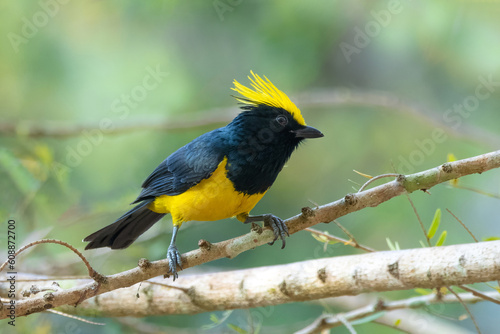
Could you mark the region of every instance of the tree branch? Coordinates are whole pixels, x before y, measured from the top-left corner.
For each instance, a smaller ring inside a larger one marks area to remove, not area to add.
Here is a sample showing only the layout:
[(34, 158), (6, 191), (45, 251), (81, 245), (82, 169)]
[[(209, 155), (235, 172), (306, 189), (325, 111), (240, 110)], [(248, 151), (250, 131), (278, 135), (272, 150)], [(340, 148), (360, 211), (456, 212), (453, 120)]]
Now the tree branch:
[[(91, 267), (88, 261), (82, 253), (72, 246), (66, 242), (54, 239), (44, 239), (42, 240), (34, 241), (22, 247), (15, 252), (13, 256), (16, 257), (22, 252), (27, 249), (36, 245), (46, 243), (50, 243), (62, 245), (68, 248), (74, 252), (80, 258), (87, 268), (90, 277), (102, 277), (102, 275), (100, 274)], [(0, 267), (0, 273), (8, 264), (10, 260), (6, 260)]]
[[(469, 334), (473, 334), (474, 332), (463, 327), (457, 322), (452, 322), (431, 313), (440, 313), (438, 306), (432, 309), (424, 304), (420, 307), (424, 310), (414, 308), (404, 307), (400, 309), (391, 309), (390, 312), (386, 312), (372, 321), (389, 326), (394, 326), (403, 333), (419, 334), (438, 333)], [(317, 300), (312, 303), (328, 308), (332, 306), (337, 308), (349, 310), (343, 314), (350, 314), (355, 311), (364, 309), (370, 304), (374, 306), (383, 301), (375, 294), (363, 294), (355, 296), (344, 296)], [(408, 299), (391, 301), (389, 300), (383, 300), (384, 305), (391, 305), (400, 304), (417, 305), (406, 303), (414, 298), (420, 297), (413, 297)], [(441, 305), (437, 300), (432, 298), (435, 294), (425, 296), (432, 300), (436, 300), (435, 305)], [(307, 327), (312, 329), (312, 324)], [(368, 318), (371, 315), (367, 314)]]
[[(402, 300), (385, 302), (380, 300), (373, 304), (348, 312), (342, 313), (343, 318), (349, 321), (353, 321), (359, 319), (375, 314), (382, 311), (389, 311), (403, 309), (411, 309), (420, 308), (436, 304), (460, 303), (456, 296), (452, 294), (446, 295), (439, 298), (434, 294), (429, 295), (420, 296)], [(296, 332), (295, 334), (307, 334), (320, 333), (324, 330), (343, 325), (338, 315), (328, 314), (324, 314), (318, 318), (310, 325)], [(461, 300), (466, 303), (474, 303), (485, 300), (470, 293), (462, 293), (458, 295)], [(490, 298), (500, 298), (500, 293), (496, 292), (490, 292), (486, 294)], [(424, 330), (419, 329), (418, 333), (428, 333), (432, 329), (428, 326), (424, 326)], [(433, 327), (432, 332), (440, 333), (442, 332)]]
[[(161, 119), (153, 118), (130, 121), (112, 121), (113, 127), (104, 129), (100, 123), (74, 124), (69, 124), (65, 122), (0, 122), (0, 136), (7, 136), (20, 135), (37, 138), (42, 137), (51, 137), (64, 138), (78, 136), (87, 131), (99, 130), (106, 134), (117, 134), (144, 130), (171, 131), (222, 124), (231, 121), (238, 112), (237, 108), (231, 107), (227, 108), (217, 108), (196, 112), (196, 117), (176, 119)], [(459, 131), (438, 117), (430, 116), (436, 113), (421, 106), (401, 99), (394, 95), (380, 91), (363, 91), (340, 88), (339, 89), (319, 90), (311, 91), (299, 94), (293, 99), (304, 109), (320, 108), (350, 105), (359, 106), (375, 107), (402, 112), (419, 119), (433, 127), (446, 129), (452, 135), (488, 144), (492, 147), (500, 146), (500, 139), (497, 134), (466, 124), (462, 124)]]
[(322, 238), (326, 240), (332, 240), (334, 241), (343, 243), (345, 245), (349, 245), (355, 248), (357, 248), (363, 250), (367, 252), (375, 252), (376, 250), (370, 247), (359, 244), (350, 234), (351, 239), (349, 240), (344, 239), (336, 236), (325, 233), (312, 228), (305, 228), (304, 230), (312, 233), (312, 234)]
[(143, 130), (164, 131), (175, 131), (215, 125), (225, 123), (231, 120), (238, 113), (234, 108), (217, 108), (198, 113), (195, 121), (190, 117), (186, 117), (175, 119), (161, 119), (153, 118), (144, 120), (124, 121), (119, 121), (113, 122), (107, 118), (106, 126), (100, 123), (93, 123), (73, 124), (65, 122), (50, 121), (38, 122), (23, 122), (19, 123), (5, 122), (0, 123), (0, 135), (6, 136), (19, 135), (36, 138), (46, 137), (65, 138), (79, 136), (83, 133), (98, 130), (104, 134), (111, 135)]
[[(343, 199), (322, 206), (316, 209), (304, 208), (300, 214), (285, 221), (291, 234), (319, 223), (332, 221), (340, 217), (367, 207), (374, 207), (399, 195), (430, 188), (440, 183), (475, 173), (481, 173), (500, 166), (500, 150), (471, 158), (447, 163), (437, 167), (418, 173), (399, 177), (395, 180), (360, 193), (346, 195)], [(75, 305), (91, 297), (98, 295), (120, 288), (124, 288), (159, 275), (165, 274), (168, 267), (168, 260), (163, 260), (152, 262), (145, 260), (140, 262), (139, 267), (120, 273), (102, 278), (95, 282), (78, 287), (18, 301), (16, 305), (17, 317), (64, 305)], [(273, 239), (273, 232), (268, 227), (259, 234), (256, 230), (242, 236), (214, 244), (204, 243), (197, 249), (182, 255), (183, 268), (187, 268), (224, 257), (232, 258), (243, 252), (269, 242)], [(496, 261), (480, 270), (480, 275), (490, 280), (499, 279), (498, 271), (500, 266)], [(469, 284), (459, 279), (455, 282), (454, 277), (443, 277), (441, 281), (428, 278), (425, 274), (421, 286), (426, 286), (429, 282), (440, 285)], [(392, 289), (403, 289), (410, 288), (398, 279), (387, 276), (389, 280), (383, 284)], [(498, 242), (477, 243), (474, 247), (482, 247), (497, 246), (491, 251), (498, 252)], [(358, 268), (364, 273), (364, 268), (371, 268), (369, 262), (359, 259), (364, 264)], [(489, 253), (476, 253), (484, 257), (482, 261), (488, 261)], [(286, 288), (289, 294), (295, 294), (295, 286)], [(4, 308), (0, 313), (0, 319), (7, 317), (7, 313)], [(487, 270), (492, 270), (493, 277), (488, 276)], [(370, 257), (379, 253), (373, 253), (362, 256)], [(454, 254), (447, 254), (451, 259), (455, 259)], [(386, 268), (377, 268), (386, 274)], [(394, 263), (398, 263), (397, 259), (392, 259)], [(356, 290), (359, 294), (363, 290)], [(439, 248), (433, 248), (433, 252)], [(339, 266), (336, 270), (343, 267)], [(316, 272), (314, 277), (318, 276)]]
[[(179, 314), (192, 314), (211, 311), (260, 307), (346, 295), (355, 295), (366, 292), (379, 292), (411, 289), (416, 288), (432, 288), (492, 281), (500, 278), (500, 241), (492, 241), (478, 243), (428, 248), (422, 248), (397, 251), (387, 251), (372, 253), (319, 259), (280, 265), (217, 273), (185, 276), (166, 286), (155, 282), (145, 282), (123, 289), (115, 290), (83, 302), (76, 308), (70, 306), (59, 309), (65, 312), (80, 315), (97, 314), (105, 317), (128, 316), (140, 317), (156, 315)], [(424, 296), (426, 301), (437, 297)], [(496, 293), (493, 298), (500, 296)]]

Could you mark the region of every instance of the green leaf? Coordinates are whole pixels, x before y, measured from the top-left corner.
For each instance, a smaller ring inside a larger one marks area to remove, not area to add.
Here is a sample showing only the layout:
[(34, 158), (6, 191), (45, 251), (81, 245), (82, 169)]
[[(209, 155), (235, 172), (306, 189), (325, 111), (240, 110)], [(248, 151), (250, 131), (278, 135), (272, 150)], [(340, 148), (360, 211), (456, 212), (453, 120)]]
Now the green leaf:
[(393, 250), (391, 251), (397, 250), (396, 248), (389, 238), (387, 236), (386, 241), (388, 246), (390, 250)]
[[(333, 244), (335, 244), (339, 242), (335, 240), (330, 240), (329, 238), (324, 235), (317, 234), (313, 232), (311, 234), (313, 238), (314, 238), (318, 241), (322, 243)], [(323, 231), (324, 234), (328, 235), (330, 234), (326, 231)]]
[(432, 239), (436, 232), (440, 224), (441, 220), (441, 210), (438, 208), (435, 213), (432, 223), (430, 227), (427, 235), (429, 239)]
[(227, 324), (227, 327), (233, 330), (237, 333), (242, 334), (246, 334), (249, 333), (245, 330), (235, 325), (231, 324)]
[(415, 288), (414, 291), (419, 294), (422, 295), (428, 295), (432, 293), (432, 291), (428, 289), (419, 288)]
[(208, 330), (217, 327), (219, 324), (219, 320), (216, 314), (212, 313), (209, 318), (212, 323), (206, 325), (202, 325), (201, 328), (203, 330)]
[(202, 330), (209, 330), (214, 328), (218, 326), (228, 319), (227, 318), (232, 314), (233, 310), (227, 310), (229, 311), (224, 311), (222, 314), (222, 318), (218, 319), (220, 318), (214, 313), (210, 314), (210, 321), (212, 322), (211, 324), (203, 325), (201, 327)]
[(400, 247), (398, 242), (397, 241), (393, 243), (392, 242), (389, 238), (386, 238), (386, 241), (388, 246), (390, 250), (395, 251), (400, 250)]
[(446, 239), (447, 235), (447, 231), (446, 230), (442, 232), (437, 242), (436, 241), (436, 246), (442, 246), (444, 243)]
[(419, 242), (422, 247), (422, 248), (426, 248), (428, 246), (421, 240), (419, 240)]
[(362, 318), (354, 321), (351, 321), (350, 324), (354, 326), (355, 325), (363, 324), (366, 323), (371, 322), (386, 314), (386, 311), (381, 311)]
[(482, 241), (493, 241), (500, 240), (500, 237), (496, 237), (492, 236), (493, 237), (486, 237), (482, 238)]

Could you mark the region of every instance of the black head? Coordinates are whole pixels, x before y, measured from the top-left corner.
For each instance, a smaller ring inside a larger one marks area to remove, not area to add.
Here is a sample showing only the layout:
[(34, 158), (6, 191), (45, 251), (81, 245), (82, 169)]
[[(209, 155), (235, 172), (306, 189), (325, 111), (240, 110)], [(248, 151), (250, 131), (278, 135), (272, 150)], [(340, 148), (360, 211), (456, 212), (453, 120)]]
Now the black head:
[(312, 127), (308, 126), (302, 121), (284, 109), (266, 105), (250, 106), (242, 106), (243, 111), (228, 126), (233, 131), (239, 134), (236, 136), (243, 140), (243, 136), (248, 141), (263, 146), (277, 148), (287, 151), (295, 149), (300, 142), (307, 138), (316, 138), (323, 137), (323, 134), (318, 130)]
[(228, 158), (229, 165), (228, 170), (228, 176), (233, 182), (238, 190), (247, 193), (262, 193), (270, 187), (296, 147), (306, 138), (316, 138), (324, 136), (320, 131), (312, 127), (307, 126), (299, 110), (284, 93), (280, 91), (266, 78), (267, 82), (263, 80), (258, 76), (252, 73), (255, 79), (250, 78), (254, 90), (245, 87), (235, 81), (235, 90), (246, 98), (236, 97), (239, 101), (244, 103), (243, 110), (231, 123), (226, 126), (228, 143), (231, 148)]

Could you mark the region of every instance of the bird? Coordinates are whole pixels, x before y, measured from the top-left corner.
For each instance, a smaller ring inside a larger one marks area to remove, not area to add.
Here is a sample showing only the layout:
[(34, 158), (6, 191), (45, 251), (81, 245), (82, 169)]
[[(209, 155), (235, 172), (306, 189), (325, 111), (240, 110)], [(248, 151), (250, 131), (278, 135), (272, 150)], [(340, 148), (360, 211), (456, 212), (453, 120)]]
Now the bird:
[(315, 128), (307, 125), (298, 107), (264, 75), (264, 79), (250, 70), (251, 88), (243, 85), (234, 79), (232, 89), (242, 96), (233, 96), (240, 104), (241, 112), (227, 125), (201, 135), (173, 153), (160, 163), (142, 184), (142, 189), (138, 197), (130, 204), (137, 204), (113, 223), (85, 237), (86, 250), (104, 247), (115, 249), (122, 249), (128, 247), (142, 234), (167, 214), (171, 214), (173, 226), (171, 241), (167, 251), (168, 269), (174, 280), (178, 277), (177, 267), (182, 270), (182, 259), (175, 242), (179, 229), (184, 222), (193, 221), (215, 221), (233, 217), (244, 223), (263, 222), (264, 226), (272, 229), (274, 236), (271, 246), (279, 238), (282, 242), (282, 249), (286, 245), (285, 239), (289, 234), (287, 226), (282, 219), (272, 214), (250, 215), (250, 212), (272, 185), (295, 149), (306, 139), (324, 137), (323, 133)]

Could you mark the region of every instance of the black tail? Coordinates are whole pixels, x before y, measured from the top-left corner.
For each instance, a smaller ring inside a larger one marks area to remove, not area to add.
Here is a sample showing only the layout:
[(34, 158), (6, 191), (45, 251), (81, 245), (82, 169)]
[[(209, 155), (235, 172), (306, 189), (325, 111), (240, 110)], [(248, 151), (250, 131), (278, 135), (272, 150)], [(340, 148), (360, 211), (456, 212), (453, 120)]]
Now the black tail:
[(156, 213), (148, 209), (148, 205), (153, 201), (149, 200), (139, 204), (111, 224), (86, 237), (83, 241), (90, 242), (84, 249), (91, 249), (105, 247), (109, 247), (112, 249), (122, 249), (127, 247), (131, 244), (142, 234), (166, 214), (162, 214)]

